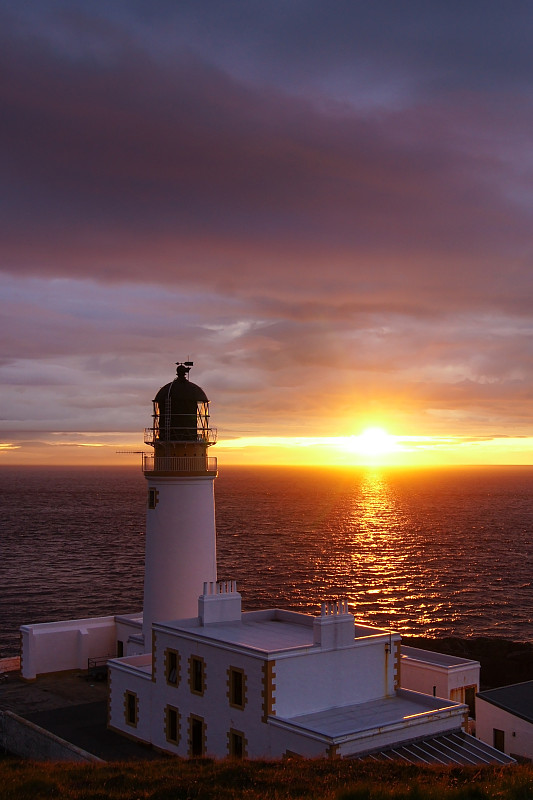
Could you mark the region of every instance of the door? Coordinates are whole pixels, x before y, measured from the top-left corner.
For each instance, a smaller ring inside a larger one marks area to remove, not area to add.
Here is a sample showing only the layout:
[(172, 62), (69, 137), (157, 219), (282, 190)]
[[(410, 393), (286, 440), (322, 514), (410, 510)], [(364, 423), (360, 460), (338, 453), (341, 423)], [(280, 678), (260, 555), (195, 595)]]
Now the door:
[(494, 747), (502, 752), (505, 752), (505, 734), (503, 730), (497, 729), (493, 729), (493, 743)]
[(191, 721), (191, 757), (199, 757), (204, 755), (204, 724), (202, 720), (193, 717)]

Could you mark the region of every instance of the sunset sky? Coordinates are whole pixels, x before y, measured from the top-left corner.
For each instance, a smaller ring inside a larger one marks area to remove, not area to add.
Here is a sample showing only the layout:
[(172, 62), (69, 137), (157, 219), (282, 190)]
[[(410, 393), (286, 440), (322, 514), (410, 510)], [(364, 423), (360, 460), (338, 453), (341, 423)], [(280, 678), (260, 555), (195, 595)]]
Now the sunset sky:
[(370, 426), (387, 430), (386, 463), (533, 463), (533, 3), (514, 0), (376, 1), (228, 0), (0, 0), (1, 147), (0, 282), (2, 299), (0, 464), (132, 463), (115, 450), (143, 449), (142, 429), (150, 424), (151, 402), (159, 387), (174, 378), (176, 360), (194, 360), (191, 379), (206, 390), (220, 441), (214, 452), (222, 463), (359, 463), (379, 458), (360, 445), (359, 435)]

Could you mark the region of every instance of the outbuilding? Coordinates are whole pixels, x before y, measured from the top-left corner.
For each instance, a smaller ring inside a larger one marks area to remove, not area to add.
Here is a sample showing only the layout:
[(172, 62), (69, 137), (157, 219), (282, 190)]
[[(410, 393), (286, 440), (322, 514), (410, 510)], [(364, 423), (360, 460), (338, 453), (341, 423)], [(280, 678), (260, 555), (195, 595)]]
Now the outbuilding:
[(476, 725), (477, 735), (480, 740), (517, 759), (533, 761), (533, 680), (501, 687), (477, 693), (477, 712)]

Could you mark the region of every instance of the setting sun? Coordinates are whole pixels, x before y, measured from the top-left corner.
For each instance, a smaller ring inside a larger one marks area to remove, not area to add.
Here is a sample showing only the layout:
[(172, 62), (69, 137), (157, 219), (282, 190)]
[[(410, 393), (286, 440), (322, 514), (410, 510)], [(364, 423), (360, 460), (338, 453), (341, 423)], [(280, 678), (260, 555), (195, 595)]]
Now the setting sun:
[(379, 427), (368, 427), (358, 436), (348, 437), (346, 441), (346, 449), (364, 456), (377, 457), (397, 451), (399, 447), (396, 437), (389, 434), (383, 429)]

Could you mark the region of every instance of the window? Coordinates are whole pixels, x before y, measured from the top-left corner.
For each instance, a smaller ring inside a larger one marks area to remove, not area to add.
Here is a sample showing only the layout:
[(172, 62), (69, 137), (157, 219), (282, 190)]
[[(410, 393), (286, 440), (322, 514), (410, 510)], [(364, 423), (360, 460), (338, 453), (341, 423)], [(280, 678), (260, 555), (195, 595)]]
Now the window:
[(228, 753), (230, 757), (239, 758), (244, 758), (246, 755), (246, 740), (242, 731), (231, 729), (228, 734)]
[(158, 498), (159, 492), (156, 488), (149, 488), (148, 493), (148, 509), (155, 509), (158, 502)]
[(233, 707), (243, 709), (246, 702), (246, 681), (244, 671), (238, 668), (230, 667), (228, 670), (228, 696), (230, 704)]
[(124, 645), (123, 641), (119, 640), (117, 640), (117, 657), (119, 658), (123, 657), (124, 653)]
[(175, 744), (179, 744), (180, 726), (180, 717), (178, 709), (171, 706), (167, 705), (165, 711), (166, 722), (165, 726), (166, 730), (166, 740), (171, 743)]
[(189, 741), (189, 753), (191, 757), (202, 757), (205, 753), (205, 748), (206, 726), (203, 718), (192, 715), (189, 718), (189, 732), (190, 736)]
[(202, 657), (196, 656), (191, 656), (189, 663), (189, 683), (191, 692), (195, 694), (202, 695), (204, 694), (206, 685), (205, 678), (205, 663)]
[(134, 692), (126, 691), (124, 700), (125, 710), (125, 719), (127, 724), (136, 728), (138, 719), (138, 700), (137, 696)]
[(179, 672), (180, 668), (179, 653), (175, 650), (168, 648), (165, 651), (165, 671), (167, 684), (177, 686), (179, 682), (180, 676)]

